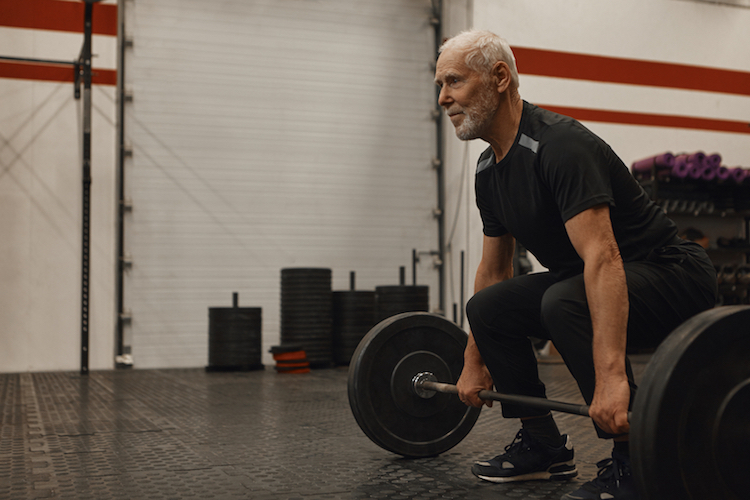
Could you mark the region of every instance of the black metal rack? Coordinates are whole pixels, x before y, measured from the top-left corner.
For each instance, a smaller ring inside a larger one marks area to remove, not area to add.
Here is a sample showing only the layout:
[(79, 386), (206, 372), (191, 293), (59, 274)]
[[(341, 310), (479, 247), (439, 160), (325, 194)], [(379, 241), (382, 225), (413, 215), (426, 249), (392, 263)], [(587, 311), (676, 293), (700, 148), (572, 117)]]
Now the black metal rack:
[(716, 266), (720, 299), (720, 304), (750, 304), (750, 185), (724, 182), (675, 179), (668, 176), (660, 176), (655, 166), (646, 174), (634, 172), (634, 175), (650, 197), (681, 227), (680, 223), (691, 219), (698, 228), (717, 224), (717, 220), (736, 220), (742, 222), (742, 230), (732, 235), (717, 237), (707, 249), (707, 253), (716, 262), (720, 262)]

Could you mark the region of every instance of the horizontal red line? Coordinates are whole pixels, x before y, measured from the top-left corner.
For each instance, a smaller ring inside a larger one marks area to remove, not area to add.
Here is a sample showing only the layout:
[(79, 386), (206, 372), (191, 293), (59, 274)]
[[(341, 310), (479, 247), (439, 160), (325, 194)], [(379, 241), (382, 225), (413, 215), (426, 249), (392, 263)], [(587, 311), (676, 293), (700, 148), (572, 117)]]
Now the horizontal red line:
[[(30, 63), (22, 63), (4, 62), (0, 61), (0, 78), (8, 78), (47, 81), (68, 82), (74, 82), (75, 78), (75, 71), (73, 66), (48, 64)], [(103, 85), (117, 85), (117, 72), (114, 70), (93, 68), (92, 71), (92, 83)]]
[(750, 123), (746, 122), (693, 117), (674, 115), (667, 115), (640, 113), (582, 108), (567, 107), (550, 105), (540, 105), (542, 108), (583, 121), (588, 121), (623, 124), (691, 129), (750, 134)]
[[(51, 30), (82, 33), (84, 26), (84, 2), (78, 2), (54, 0), (9, 0), (0, 2), (0, 26)], [(117, 36), (117, 5), (94, 3), (92, 13), (92, 33), (100, 35)]]
[(564, 52), (521, 47), (512, 47), (517, 59), (518, 71), (523, 74), (604, 82), (705, 91), (744, 95), (750, 95), (750, 72), (739, 71), (697, 66)]

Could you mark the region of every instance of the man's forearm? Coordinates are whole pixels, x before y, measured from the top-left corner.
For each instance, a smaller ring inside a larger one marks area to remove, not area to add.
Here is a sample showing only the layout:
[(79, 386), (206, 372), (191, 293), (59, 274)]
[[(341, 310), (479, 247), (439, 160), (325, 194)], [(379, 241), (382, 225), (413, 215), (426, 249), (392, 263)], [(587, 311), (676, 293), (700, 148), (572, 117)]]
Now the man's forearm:
[(594, 365), (598, 380), (611, 376), (623, 376), (625, 372), (625, 359), (627, 339), (627, 327), (629, 307), (627, 285), (622, 261), (619, 255), (587, 266), (584, 272), (584, 280), (593, 329), (593, 347)]
[(512, 277), (512, 266), (509, 270), (501, 274), (496, 274), (484, 273), (478, 270), (475, 280), (474, 287), (474, 292), (475, 294), (481, 290), (499, 282), (503, 281)]
[(492, 269), (487, 269), (480, 264), (476, 273), (474, 285), (474, 292), (475, 294), (481, 290), (497, 283), (504, 281), (513, 277), (512, 253), (509, 258), (506, 258), (508, 264)]
[(464, 361), (466, 365), (474, 365), (478, 366), (485, 365), (471, 332), (469, 332), (468, 340), (467, 345), (464, 352)]

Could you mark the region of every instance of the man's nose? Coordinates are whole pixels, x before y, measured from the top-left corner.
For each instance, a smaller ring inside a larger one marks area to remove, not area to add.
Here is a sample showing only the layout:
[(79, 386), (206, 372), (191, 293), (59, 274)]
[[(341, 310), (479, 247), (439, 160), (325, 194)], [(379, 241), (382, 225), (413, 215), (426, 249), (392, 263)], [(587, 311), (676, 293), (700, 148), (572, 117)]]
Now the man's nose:
[(443, 86), (440, 91), (438, 97), (438, 104), (443, 107), (447, 107), (451, 102), (450, 94), (449, 91), (446, 86)]

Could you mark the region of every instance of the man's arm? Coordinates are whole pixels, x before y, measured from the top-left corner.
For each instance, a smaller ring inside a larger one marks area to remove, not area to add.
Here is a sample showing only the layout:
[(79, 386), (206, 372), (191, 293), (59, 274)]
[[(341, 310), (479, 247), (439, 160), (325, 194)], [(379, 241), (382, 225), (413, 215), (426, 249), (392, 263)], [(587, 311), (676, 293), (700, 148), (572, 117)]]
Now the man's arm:
[(577, 252), (584, 262), (584, 281), (593, 330), (593, 356), (596, 379), (594, 397), (590, 407), (590, 415), (600, 428), (612, 434), (622, 434), (628, 432), (629, 428), (627, 416), (630, 392), (625, 366), (629, 303), (627, 286), (623, 263), (613, 232), (608, 205), (604, 204), (590, 208), (568, 220), (565, 225), (569, 238)]
[[(492, 237), (484, 236), (483, 244), (482, 257), (477, 270), (474, 289), (474, 294), (491, 285), (512, 277), (513, 273), (512, 261), (515, 247), (515, 239), (509, 234), (499, 237)], [(479, 391), (493, 388), (493, 382), (474, 340), (473, 334), (469, 333), (468, 343), (464, 355), (464, 367), (457, 384), (459, 392), (459, 397), (465, 404), (476, 407), (480, 407), (484, 404), (492, 407), (492, 401), (481, 400), (478, 396)]]
[(515, 247), (515, 240), (508, 232), (505, 236), (493, 237), (484, 236), (483, 243), (482, 256), (479, 264), (477, 270), (474, 288), (475, 293), (493, 284), (509, 279), (513, 277), (513, 258)]

